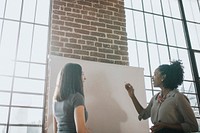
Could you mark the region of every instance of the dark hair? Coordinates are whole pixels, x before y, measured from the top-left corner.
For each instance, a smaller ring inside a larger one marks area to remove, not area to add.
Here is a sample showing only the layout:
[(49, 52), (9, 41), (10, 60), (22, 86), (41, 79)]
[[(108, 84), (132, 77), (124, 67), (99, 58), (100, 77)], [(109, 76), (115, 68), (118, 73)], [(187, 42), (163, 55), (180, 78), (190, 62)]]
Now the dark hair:
[(66, 99), (70, 94), (74, 94), (78, 92), (84, 96), (83, 88), (82, 73), (82, 68), (79, 64), (69, 63), (65, 65), (58, 75), (56, 88), (55, 91), (54, 95), (54, 99), (58, 101), (62, 101)]
[(184, 73), (183, 68), (184, 68), (181, 61), (179, 60), (177, 61), (172, 61), (170, 65), (164, 64), (159, 66), (158, 69), (163, 77), (164, 75), (165, 77), (163, 81), (163, 87), (168, 88), (172, 90), (177, 88), (178, 86), (182, 84), (184, 76)]

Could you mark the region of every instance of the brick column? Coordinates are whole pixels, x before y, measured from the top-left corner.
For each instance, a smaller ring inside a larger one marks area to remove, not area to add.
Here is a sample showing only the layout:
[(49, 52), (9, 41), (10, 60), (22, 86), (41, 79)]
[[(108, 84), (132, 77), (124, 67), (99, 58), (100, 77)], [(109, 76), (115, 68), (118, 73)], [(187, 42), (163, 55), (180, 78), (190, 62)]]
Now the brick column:
[(125, 28), (125, 19), (124, 0), (53, 0), (52, 5), (51, 35), (50, 54), (55, 55), (79, 59), (101, 62), (116, 64), (127, 65), (128, 63), (127, 42), (127, 38)]

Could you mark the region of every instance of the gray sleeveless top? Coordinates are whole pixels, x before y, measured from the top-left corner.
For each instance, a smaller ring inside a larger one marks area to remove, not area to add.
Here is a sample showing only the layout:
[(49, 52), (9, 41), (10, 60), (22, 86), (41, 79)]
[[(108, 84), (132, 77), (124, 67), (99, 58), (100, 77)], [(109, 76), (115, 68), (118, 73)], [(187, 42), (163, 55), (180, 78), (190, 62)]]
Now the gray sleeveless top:
[[(58, 129), (57, 133), (76, 133), (76, 129), (74, 117), (74, 110), (77, 106), (84, 105), (84, 108), (85, 106), (84, 99), (84, 97), (79, 93), (78, 93), (70, 95), (66, 100), (60, 102), (56, 101), (53, 102), (53, 113), (56, 119), (57, 123), (57, 129)], [(85, 118), (87, 121), (88, 114), (85, 107), (85, 110)]]

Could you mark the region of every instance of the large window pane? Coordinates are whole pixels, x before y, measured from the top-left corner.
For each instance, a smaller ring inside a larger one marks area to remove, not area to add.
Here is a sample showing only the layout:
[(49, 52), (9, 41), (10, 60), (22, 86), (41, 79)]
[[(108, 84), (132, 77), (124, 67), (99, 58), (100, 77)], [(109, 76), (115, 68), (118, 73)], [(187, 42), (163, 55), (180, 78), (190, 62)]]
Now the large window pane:
[(131, 8), (132, 6), (132, 0), (125, 0), (124, 3), (124, 7)]
[(162, 4), (164, 15), (167, 16), (178, 18), (182, 18), (180, 16), (180, 10), (178, 9), (180, 9), (178, 4), (178, 0), (162, 0)]
[(5, 17), (6, 18), (10, 19), (19, 20), (20, 18), (22, 0), (7, 0), (6, 8)]
[(142, 10), (142, 1), (140, 0), (125, 0), (125, 7), (130, 8), (137, 9), (138, 10)]
[[(153, 13), (158, 14), (162, 14), (161, 5), (160, 0), (151, 0), (153, 8)], [(144, 4), (145, 2), (147, 0), (144, 0)]]
[(155, 20), (154, 22), (154, 16), (151, 14), (145, 14), (146, 24), (147, 34), (147, 38), (149, 42), (157, 42), (157, 41), (155, 30), (155, 26), (154, 28), (155, 22), (154, 24)]
[(166, 44), (166, 35), (164, 27), (163, 17), (157, 16), (156, 14), (155, 19), (156, 33), (157, 38), (157, 42), (159, 43)]
[(171, 16), (177, 18), (181, 18), (180, 15), (180, 9), (178, 3), (179, 0), (168, 0), (170, 4), (171, 14)]
[(5, 58), (3, 55), (2, 57), (0, 52), (0, 59), (1, 64), (5, 64), (4, 65), (0, 65), (0, 75), (5, 75), (12, 76), (14, 72), (14, 61), (9, 60), (5, 59)]
[(11, 90), (12, 82), (12, 77), (10, 77), (0, 76), (0, 90), (10, 91)]
[(31, 64), (30, 67), (30, 77), (32, 78), (45, 79), (45, 70), (46, 66), (45, 65), (35, 64)]
[(36, 25), (34, 30), (34, 34), (33, 43), (32, 50), (31, 61), (34, 62), (46, 63), (47, 46), (48, 28), (48, 27)]
[(134, 41), (130, 41), (129, 39), (128, 43), (128, 47), (129, 61), (129, 65), (132, 66), (138, 67), (139, 65), (138, 57), (137, 42)]
[(0, 132), (2, 133), (6, 133), (6, 126), (0, 126)]
[(188, 23), (187, 22), (188, 26), (189, 34), (192, 48), (195, 49), (200, 49), (200, 24)]
[(151, 4), (152, 6), (151, 1), (152, 0), (144, 0), (146, 1), (143, 0), (144, 10), (144, 11), (151, 12), (153, 11)]
[(41, 95), (36, 95), (22, 94), (14, 93), (12, 99), (12, 105), (22, 106), (37, 107), (42, 107), (43, 105), (43, 96)]
[(162, 1), (162, 5), (163, 11), (165, 16), (171, 16), (171, 14), (170, 5), (168, 0), (162, 0), (161, 3)]
[(150, 59), (151, 63), (151, 68), (152, 74), (151, 72), (152, 76), (154, 74), (154, 70), (161, 64), (169, 64), (169, 59), (168, 48), (165, 46), (160, 46), (153, 44), (149, 44)]
[(0, 92), (0, 105), (9, 105), (10, 101), (10, 93), (8, 93)]
[(35, 15), (36, 5), (36, 0), (24, 0), (23, 7), (22, 20), (25, 21), (30, 22), (34, 22)]
[(140, 0), (132, 0), (132, 5), (133, 9), (142, 10), (142, 1)]
[[(3, 18), (5, 7), (5, 1), (7, 0), (1, 0), (0, 9), (0, 18)], [(1, 131), (1, 130), (0, 129), (0, 131)]]
[(194, 17), (194, 21), (200, 23), (200, 6), (197, 2), (197, 0), (191, 0), (191, 2), (190, 0), (193, 12)]
[(184, 0), (183, 3), (185, 11), (186, 19), (190, 21), (199, 22), (200, 22), (200, 16), (199, 5), (197, 1), (198, 0)]
[(1, 64), (5, 64), (4, 65), (0, 65), (0, 74), (9, 75), (13, 75), (14, 66), (14, 62), (13, 61), (15, 58), (16, 51), (17, 39), (18, 30), (19, 24), (18, 22), (8, 21), (4, 21), (4, 25), (3, 29), (2, 36), (0, 51), (0, 60)]
[(25, 92), (39, 93), (42, 94), (44, 93), (44, 81), (39, 80), (25, 79), (19, 78), (15, 78), (14, 85), (14, 91)]
[(143, 53), (144, 54), (140, 54), (139, 57), (139, 67), (140, 67), (144, 68), (144, 73), (145, 75), (149, 75), (150, 73), (149, 66), (148, 55), (147, 48), (147, 44), (142, 42), (137, 42), (138, 51), (139, 53)]
[(17, 59), (23, 61), (30, 61), (31, 50), (32, 38), (33, 25), (31, 24), (22, 23), (21, 25), (20, 34), (19, 41), (18, 50)]
[(40, 133), (42, 129), (41, 127), (33, 127), (31, 126), (32, 127), (28, 126), (30, 127), (19, 126), (21, 127), (17, 126), (19, 127), (15, 126), (10, 126), (9, 131), (9, 133)]
[(176, 44), (177, 46), (186, 48), (186, 44), (185, 39), (183, 28), (182, 22), (178, 20), (174, 20), (173, 23), (174, 21), (174, 27), (176, 39)]
[(0, 54), (0, 58), (3, 57), (4, 57), (4, 60), (10, 60), (15, 58), (16, 49), (17, 41), (17, 36), (18, 32), (19, 24), (18, 22), (8, 21), (4, 21), (4, 25), (3, 30), (1, 44)]
[(198, 5), (197, 0), (185, 0), (181, 1), (183, 2), (184, 9), (185, 11), (186, 19), (190, 21), (199, 22), (200, 22), (200, 14), (199, 3)]
[(145, 89), (151, 89), (152, 87), (152, 78), (150, 77), (144, 77), (145, 83)]
[(14, 106), (11, 110), (11, 114), (10, 121), (11, 124), (30, 124), (34, 125), (35, 124), (40, 124), (41, 126), (42, 122), (42, 116), (43, 110), (39, 109), (27, 108), (14, 108)]
[(7, 123), (8, 115), (8, 108), (6, 107), (0, 107), (0, 117), (1, 115), (0, 123), (6, 124)]
[(0, 19), (0, 34), (1, 36), (2, 25), (3, 21), (4, 20)]
[(136, 39), (139, 40), (141, 40), (146, 41), (145, 30), (144, 19), (143, 14), (144, 13), (135, 11), (134, 14), (135, 21), (134, 19), (135, 23), (136, 35)]
[(16, 70), (15, 75), (18, 76), (25, 77), (36, 78), (41, 79), (45, 79), (45, 67), (47, 66), (38, 64), (32, 64), (21, 62), (17, 62), (16, 65)]
[(29, 63), (19, 62), (16, 63), (15, 76), (25, 77), (28, 77), (29, 71)]
[(187, 20), (192, 20), (190, 21), (194, 20), (192, 11), (191, 4), (190, 0), (186, 0), (182, 1), (183, 3), (183, 4), (186, 17)]
[(154, 71), (160, 64), (159, 53), (158, 46), (154, 44), (149, 44), (149, 50), (150, 56), (151, 70), (151, 75), (154, 75)]
[(185, 48), (186, 47), (185, 36), (183, 29), (183, 26), (181, 21), (173, 19), (165, 18), (166, 26), (168, 41), (169, 41), (169, 45), (183, 47)]
[(36, 21), (36, 23), (48, 25), (49, 19), (49, 12), (50, 4), (50, 0), (37, 0), (37, 4), (36, 17), (35, 23)]
[(127, 17), (126, 20), (126, 27), (127, 37), (131, 39), (135, 39), (136, 38), (135, 31), (134, 17), (133, 12), (132, 10), (126, 10), (125, 12)]
[[(200, 76), (200, 53), (195, 53), (195, 60), (196, 60), (197, 68), (198, 69), (198, 74)], [(200, 77), (199, 77), (200, 78)], [(200, 80), (200, 79), (199, 79)]]
[(175, 45), (176, 43), (176, 38), (174, 28), (173, 20), (169, 18), (165, 18), (166, 27), (168, 40), (169, 45)]
[(15, 57), (16, 52), (17, 38), (19, 24), (18, 22), (10, 21), (4, 21), (4, 25), (3, 30), (1, 43), (0, 56), (0, 57), (4, 57), (5, 61), (7, 58), (7, 60), (11, 60), (12, 58), (12, 61)]
[(165, 18), (167, 19), (165, 19), (166, 21), (166, 25), (167, 33), (168, 37), (169, 45), (183, 47), (185, 48), (186, 46), (185, 38), (183, 29), (182, 22), (178, 20)]
[(163, 64), (169, 64), (169, 60), (170, 62), (169, 58), (169, 54), (168, 47), (166, 46), (158, 46), (158, 51), (159, 49), (158, 53), (159, 52), (160, 63)]

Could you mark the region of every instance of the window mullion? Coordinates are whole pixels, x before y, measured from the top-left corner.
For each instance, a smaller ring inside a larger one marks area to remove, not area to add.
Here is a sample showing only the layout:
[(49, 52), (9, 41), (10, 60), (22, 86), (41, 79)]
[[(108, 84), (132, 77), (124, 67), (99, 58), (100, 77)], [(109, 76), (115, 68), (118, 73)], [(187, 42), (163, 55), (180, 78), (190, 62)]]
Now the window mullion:
[(183, 27), (184, 27), (183, 29), (185, 33), (186, 43), (186, 44), (188, 48), (189, 57), (191, 64), (192, 71), (193, 75), (193, 77), (195, 81), (196, 90), (198, 95), (197, 94), (198, 100), (197, 99), (198, 103), (199, 113), (200, 111), (200, 88), (199, 77), (197, 67), (197, 63), (196, 65), (194, 51), (192, 49), (191, 42), (190, 40), (188, 28), (185, 14), (183, 5), (182, 0), (177, 1), (179, 2), (179, 4), (182, 20), (183, 18)]

